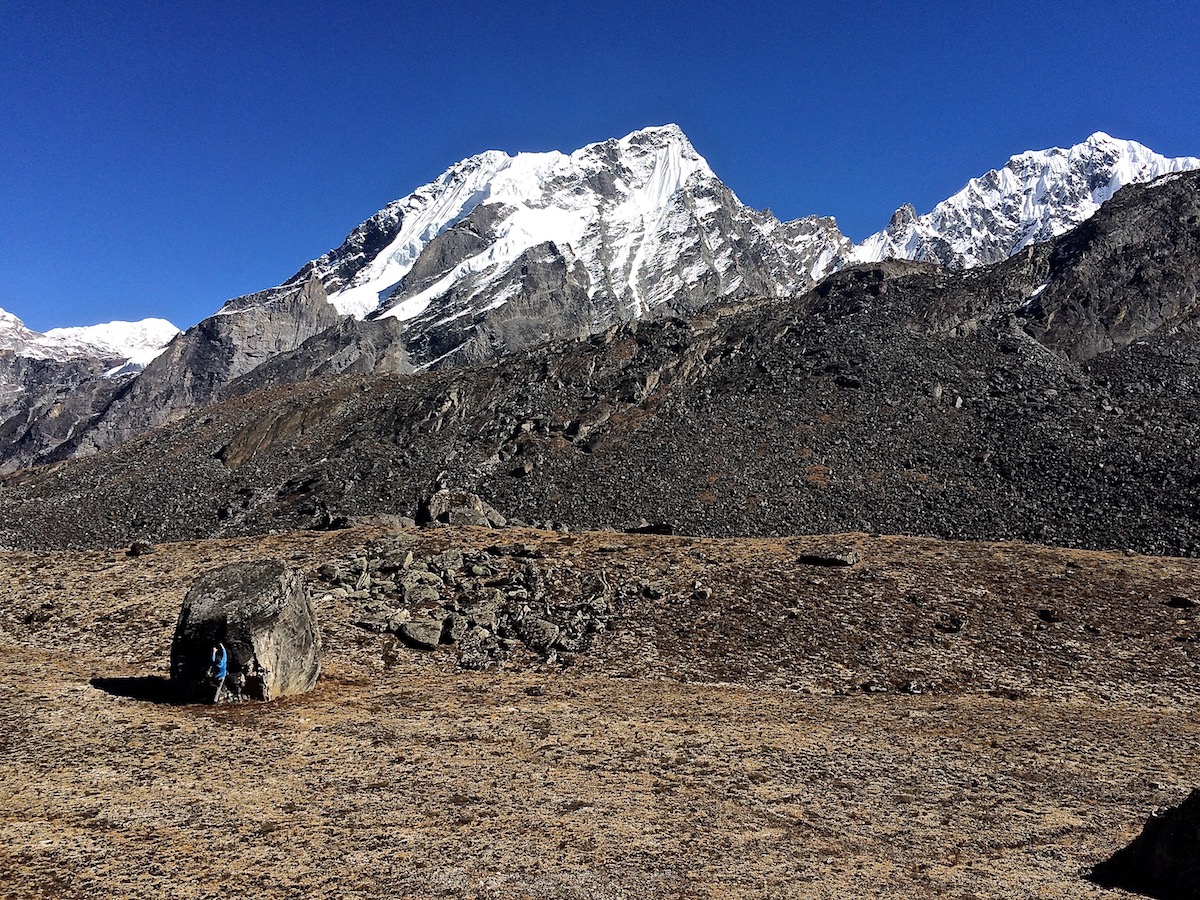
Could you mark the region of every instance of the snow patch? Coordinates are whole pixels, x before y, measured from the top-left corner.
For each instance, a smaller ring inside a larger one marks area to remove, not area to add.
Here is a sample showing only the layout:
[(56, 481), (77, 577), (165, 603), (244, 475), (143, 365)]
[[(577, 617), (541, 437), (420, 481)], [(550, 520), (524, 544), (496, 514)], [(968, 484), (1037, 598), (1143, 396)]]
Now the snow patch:
[(852, 249), (848, 262), (877, 262), (888, 257), (937, 262), (961, 269), (1001, 261), (1032, 244), (1063, 234), (1089, 218), (1123, 185), (1150, 181), (1163, 175), (1200, 168), (1200, 159), (1190, 157), (1166, 158), (1135, 142), (1115, 139), (1099, 131), (1075, 147), (1023, 152), (1010, 158), (1004, 167), (969, 181), (965, 187), (926, 214), (915, 217), (892, 217), (897, 224), (871, 236)]

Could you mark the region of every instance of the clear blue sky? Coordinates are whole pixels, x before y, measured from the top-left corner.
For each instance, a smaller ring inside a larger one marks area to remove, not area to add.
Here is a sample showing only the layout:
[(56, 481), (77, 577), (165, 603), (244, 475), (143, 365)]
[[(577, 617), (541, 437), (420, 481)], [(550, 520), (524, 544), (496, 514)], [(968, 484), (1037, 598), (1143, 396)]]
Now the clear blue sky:
[(1200, 155), (1200, 4), (1194, 2), (821, 3), (567, 2), (224, 3), (9, 2), (0, 23), (0, 304), (36, 328), (158, 315), (189, 326), (233, 296), (277, 284), (387, 202), (432, 179), (455, 161), (483, 150), (568, 150), (648, 125), (677, 121), (718, 174), (745, 202), (789, 219), (812, 213), (835, 215), (847, 235), (859, 240), (884, 225), (896, 206), (911, 201), (921, 212), (1019, 150), (1075, 144), (1097, 129), (1142, 142), (1167, 155)]

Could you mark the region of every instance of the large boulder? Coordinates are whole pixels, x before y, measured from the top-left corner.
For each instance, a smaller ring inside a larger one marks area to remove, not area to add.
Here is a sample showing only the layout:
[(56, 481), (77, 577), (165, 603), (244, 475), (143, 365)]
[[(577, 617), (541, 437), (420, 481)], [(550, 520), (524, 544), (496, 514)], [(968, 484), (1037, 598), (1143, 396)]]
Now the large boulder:
[(1178, 806), (1151, 816), (1140, 835), (1131, 843), (1094, 868), (1091, 880), (1105, 886), (1114, 887), (1166, 900), (1200, 900), (1200, 789), (1196, 789)]
[[(307, 586), (301, 573), (275, 559), (231, 564), (198, 577), (185, 597), (171, 646), (171, 679), (177, 696), (187, 701), (270, 700), (311, 690), (317, 680), (321, 665), (320, 635)], [(227, 674), (220, 688), (213, 676), (213, 651), (223, 645), (227, 654)]]
[(476, 494), (460, 489), (442, 489), (422, 501), (418, 510), (417, 523), (422, 524), (439, 523), (443, 524), (501, 528), (508, 524), (504, 516)]

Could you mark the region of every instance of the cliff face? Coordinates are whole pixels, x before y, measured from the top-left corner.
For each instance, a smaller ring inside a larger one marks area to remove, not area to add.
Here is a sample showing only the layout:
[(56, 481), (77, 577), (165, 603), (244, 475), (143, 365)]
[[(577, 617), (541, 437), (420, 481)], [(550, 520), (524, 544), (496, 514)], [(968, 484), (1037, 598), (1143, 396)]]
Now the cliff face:
[(309, 338), (335, 325), (341, 318), (330, 304), (319, 280), (314, 278), (293, 289), (280, 291), (256, 305), (220, 312), (182, 333), (113, 400), (87, 430), (65, 443), (49, 456), (53, 459), (87, 455), (122, 442), (216, 400), (226, 386), (266, 361), (295, 348)]

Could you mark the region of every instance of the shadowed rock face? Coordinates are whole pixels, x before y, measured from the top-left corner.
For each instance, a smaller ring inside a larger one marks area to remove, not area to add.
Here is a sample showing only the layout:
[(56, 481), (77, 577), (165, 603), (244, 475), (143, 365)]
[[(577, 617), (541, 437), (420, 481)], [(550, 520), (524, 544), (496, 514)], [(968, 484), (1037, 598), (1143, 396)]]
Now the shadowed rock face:
[(228, 384), (273, 357), (296, 348), (307, 339), (335, 325), (341, 317), (329, 303), (320, 281), (314, 278), (304, 284), (287, 290), (279, 289), (259, 305), (224, 310), (177, 336), (163, 353), (120, 393), (90, 426), (60, 446), (51, 458), (86, 455), (119, 443), (166, 422), (184, 412), (207, 404), (217, 399)]
[[(846, 269), (802, 296), (724, 305), (690, 317), (621, 324), (586, 340), (549, 344), (472, 366), (411, 376), (379, 374), (271, 385), (206, 409), (111, 452), (0, 481), (0, 546), (99, 546), (311, 527), (364, 515), (415, 515), (420, 500), (443, 483), (477, 493), (509, 519), (582, 528), (660, 522), (683, 534), (719, 536), (864, 531), (1001, 539), (1191, 555), (1200, 553), (1199, 388), (1190, 300), (1200, 262), (1191, 210), (1200, 194), (1200, 172), (1131, 191), (1131, 202), (1109, 204), (1096, 216), (1094, 242), (1040, 244), (997, 266), (959, 274), (927, 264), (894, 261)], [(1041, 339), (1061, 319), (1063, 298), (1099, 297), (1104, 274), (1153, 231), (1164, 252), (1154, 258), (1156, 278), (1128, 279), (1112, 300), (1138, 328), (1106, 352)], [(1172, 285), (1180, 296), (1177, 312), (1155, 312)], [(549, 246), (545, 271), (530, 260), (527, 277), (551, 273)]]
[(0, 471), (11, 471), (33, 464), (69, 439), (109, 405), (115, 395), (128, 388), (131, 377), (104, 377), (104, 373), (120, 361), (85, 357), (62, 360), (33, 358), (0, 349)]
[(321, 667), (321, 640), (304, 577), (276, 560), (233, 564), (206, 574), (195, 582), (184, 599), (171, 648), (171, 680), (180, 699), (213, 701), (217, 688), (210, 671), (213, 649), (222, 644), (228, 653), (228, 673), (219, 696), (223, 700), (268, 700), (309, 691), (315, 684)]
[(1150, 817), (1140, 835), (1127, 846), (1093, 869), (1092, 880), (1107, 887), (1121, 888), (1164, 900), (1197, 900), (1200, 896), (1200, 790), (1195, 790), (1178, 806)]
[(1054, 243), (1048, 257), (1049, 269), (1042, 288), (1023, 312), (1029, 320), (1028, 331), (1045, 345), (1072, 358), (1086, 360), (1168, 330), (1194, 332), (1198, 319), (1197, 304), (1200, 294), (1195, 264), (1200, 257), (1200, 173), (1173, 174), (1149, 185), (1131, 185), (1121, 190), (1100, 213)]

